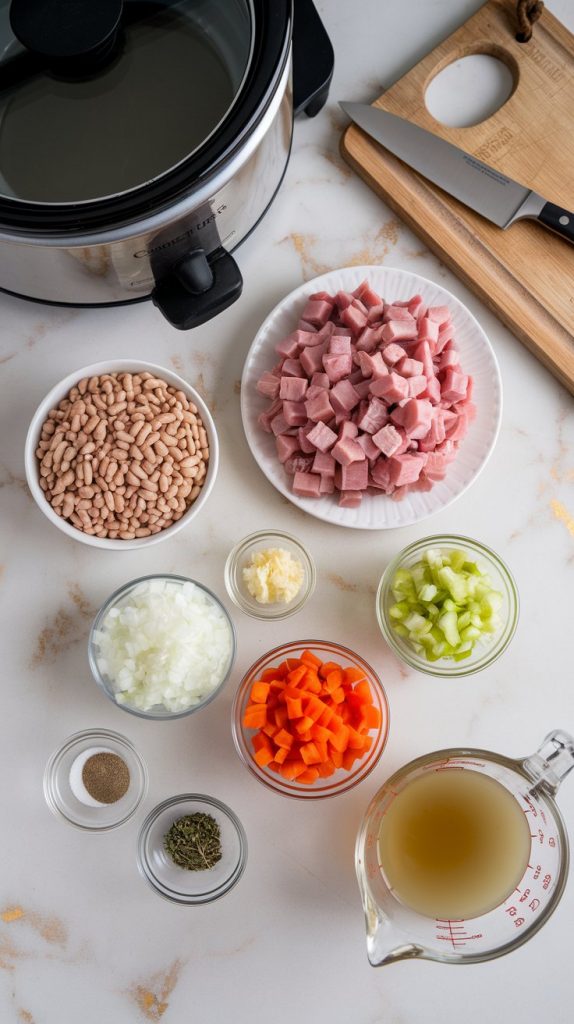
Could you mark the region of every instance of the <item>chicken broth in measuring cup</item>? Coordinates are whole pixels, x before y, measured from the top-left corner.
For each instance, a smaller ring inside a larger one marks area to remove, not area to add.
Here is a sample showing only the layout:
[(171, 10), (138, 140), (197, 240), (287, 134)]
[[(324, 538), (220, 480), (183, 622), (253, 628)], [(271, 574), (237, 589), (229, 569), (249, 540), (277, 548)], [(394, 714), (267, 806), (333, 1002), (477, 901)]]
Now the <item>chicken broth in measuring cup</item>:
[(447, 769), (425, 774), (408, 783), (391, 802), (382, 820), (379, 835), (379, 861), (388, 886), (399, 900), (425, 916), (448, 920), (473, 918), (488, 912), (504, 901), (518, 885), (527, 867), (531, 848), (531, 838), (526, 816), (515, 798), (501, 783), (479, 772), (466, 769)]

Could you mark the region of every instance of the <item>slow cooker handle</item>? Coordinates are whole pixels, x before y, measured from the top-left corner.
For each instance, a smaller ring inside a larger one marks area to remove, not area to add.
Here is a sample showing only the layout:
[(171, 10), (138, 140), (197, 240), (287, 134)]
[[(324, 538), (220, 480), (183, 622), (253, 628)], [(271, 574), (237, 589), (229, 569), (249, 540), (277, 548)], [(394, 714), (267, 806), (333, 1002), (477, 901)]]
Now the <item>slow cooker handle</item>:
[(188, 330), (203, 324), (232, 304), (241, 294), (243, 282), (240, 271), (233, 257), (221, 246), (208, 254), (201, 248), (194, 249), (172, 266), (169, 273), (158, 281), (152, 293), (152, 300), (173, 327), (180, 330)]
[(322, 108), (327, 100), (334, 68), (334, 53), (332, 45), (320, 17), (312, 0), (294, 0), (293, 37), (293, 98), (294, 114), (305, 112), (308, 117), (314, 117)]

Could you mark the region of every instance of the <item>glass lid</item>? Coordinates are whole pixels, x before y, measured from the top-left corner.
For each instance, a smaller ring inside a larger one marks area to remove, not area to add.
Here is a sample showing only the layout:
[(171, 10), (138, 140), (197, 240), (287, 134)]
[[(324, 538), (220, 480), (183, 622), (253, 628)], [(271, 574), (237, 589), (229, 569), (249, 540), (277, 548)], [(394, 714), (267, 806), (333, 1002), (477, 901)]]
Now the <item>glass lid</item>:
[(0, 197), (41, 204), (75, 204), (120, 195), (158, 179), (197, 151), (226, 119), (240, 92), (250, 64), (253, 42), (252, 0), (178, 0), (159, 3), (148, 0), (78, 0), (0, 0)]

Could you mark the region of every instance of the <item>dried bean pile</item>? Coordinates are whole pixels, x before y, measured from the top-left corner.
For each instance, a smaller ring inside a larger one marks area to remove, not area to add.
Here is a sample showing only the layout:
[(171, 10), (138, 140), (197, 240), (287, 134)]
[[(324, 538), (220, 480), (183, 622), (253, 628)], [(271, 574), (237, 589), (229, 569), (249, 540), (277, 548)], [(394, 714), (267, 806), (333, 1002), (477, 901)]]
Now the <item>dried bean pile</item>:
[(50, 413), (43, 425), (36, 455), (39, 461), (40, 485), (55, 512), (86, 534), (104, 538), (130, 540), (155, 534), (178, 521), (198, 496), (206, 478), (209, 449), (207, 434), (196, 407), (184, 393), (148, 372), (107, 374), (82, 379)]

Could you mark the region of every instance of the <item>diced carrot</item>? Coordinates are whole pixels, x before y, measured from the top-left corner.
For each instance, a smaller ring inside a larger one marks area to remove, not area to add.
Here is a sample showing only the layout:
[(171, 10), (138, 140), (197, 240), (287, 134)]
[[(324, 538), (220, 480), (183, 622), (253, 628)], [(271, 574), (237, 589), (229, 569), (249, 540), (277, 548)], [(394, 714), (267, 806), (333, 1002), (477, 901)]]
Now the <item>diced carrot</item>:
[(343, 673), (339, 667), (330, 672), (325, 678), (324, 685), (326, 692), (331, 693), (341, 687), (343, 680)]
[(280, 728), (283, 728), (286, 724), (288, 720), (287, 709), (285, 705), (279, 705), (274, 709), (273, 713), (276, 725)]
[(360, 753), (354, 750), (349, 750), (343, 754), (343, 762), (342, 767), (346, 770), (350, 770), (353, 766), (354, 762), (361, 757)]
[(304, 650), (300, 657), (300, 661), (304, 664), (314, 669), (319, 669), (322, 664), (321, 660), (309, 650)]
[(345, 692), (343, 688), (339, 687), (332, 692), (331, 695), (332, 700), (337, 704), (345, 702)]
[(335, 749), (331, 743), (330, 748), (330, 758), (336, 769), (341, 768), (343, 763), (343, 753)]
[[(348, 726), (349, 735), (348, 744), (348, 748), (353, 750), (362, 751), (364, 748), (364, 736), (363, 736), (350, 726)], [(277, 737), (275, 737), (275, 741), (277, 742)]]
[(350, 722), (352, 714), (346, 703), (341, 703), (343, 704), (338, 705), (338, 712), (342, 720), (345, 724)]
[(255, 752), (254, 758), (257, 763), (260, 767), (264, 767), (270, 764), (274, 759), (273, 753), (269, 750), (265, 748), (261, 748), (261, 749)]
[(294, 741), (294, 736), (285, 729), (281, 729), (274, 735), (274, 741), (277, 746), (282, 747), (289, 749), (292, 745)]
[(329, 727), (336, 713), (330, 706), (325, 705), (325, 709), (322, 714), (318, 722), (321, 726)]
[(295, 761), (287, 761), (282, 765), (280, 767), (280, 774), (285, 778), (290, 781), (294, 780), (303, 773), (306, 772), (307, 768), (305, 762), (301, 760)]
[(310, 729), (306, 731), (298, 734), (298, 741), (301, 743), (305, 743), (313, 741), (313, 737)]
[(324, 662), (318, 671), (320, 676), (325, 679), (331, 671), (340, 670), (340, 665), (334, 662)]
[(275, 753), (275, 761), (280, 765), (284, 763), (287, 757), (288, 751), (286, 747), (279, 747)]
[(254, 728), (254, 729), (261, 728), (265, 725), (267, 720), (266, 713), (266, 709), (264, 705), (248, 705), (245, 709), (243, 716), (243, 723), (244, 727), (249, 729)]
[(295, 730), (300, 734), (306, 732), (310, 730), (314, 723), (313, 719), (307, 716), (304, 716), (296, 721), (294, 724)]
[(380, 711), (376, 706), (365, 704), (361, 711), (361, 717), (364, 724), (370, 729), (376, 729), (380, 727), (381, 723), (381, 715)]
[(320, 694), (322, 690), (322, 684), (315, 670), (308, 669), (305, 676), (302, 684), (307, 691), (316, 694)]
[(314, 742), (320, 757), (321, 763), (327, 760), (329, 756), (328, 751), (328, 747), (327, 742), (323, 742), (316, 740), (312, 742)]
[(292, 687), (297, 687), (298, 685), (305, 676), (307, 671), (307, 667), (301, 663), (297, 668), (293, 669), (288, 673), (287, 678), (288, 683)]
[(316, 724), (311, 728), (311, 732), (313, 740), (321, 742), (327, 742), (331, 739), (331, 734), (330, 730), (321, 725)]
[(305, 771), (298, 776), (298, 781), (302, 783), (308, 784), (312, 784), (316, 781), (319, 776), (319, 772), (317, 768), (311, 767)]
[(289, 684), (285, 686), (284, 690), (283, 690), (285, 701), (289, 698), (297, 700), (303, 700), (304, 691)]
[(273, 722), (267, 722), (262, 728), (262, 732), (266, 735), (271, 738), (275, 735), (278, 729), (277, 725), (273, 724)]
[(367, 680), (364, 679), (358, 682), (354, 688), (354, 693), (363, 703), (370, 704), (374, 703), (370, 686)]
[(358, 695), (353, 690), (346, 693), (346, 704), (352, 713), (354, 717), (359, 717), (361, 709), (364, 705), (364, 703)]
[(346, 684), (351, 685), (349, 684), (359, 683), (363, 680), (365, 680), (365, 675), (364, 671), (358, 668), (354, 667), (348, 667), (344, 669), (345, 680)]
[(314, 695), (312, 695), (308, 702), (305, 710), (306, 716), (310, 718), (315, 723), (321, 716), (325, 708), (324, 703), (319, 698)]
[(296, 719), (302, 717), (303, 713), (302, 702), (300, 698), (294, 699), (286, 696), (286, 702), (287, 714), (289, 719)]
[(252, 744), (253, 748), (256, 752), (262, 749), (265, 749), (273, 751), (273, 745), (270, 738), (263, 732), (257, 732), (252, 738)]
[(307, 766), (321, 762), (323, 759), (320, 754), (315, 743), (311, 741), (302, 745), (300, 749), (300, 755)]
[(320, 777), (325, 778), (330, 776), (334, 773), (336, 769), (332, 759), (329, 758), (324, 762), (316, 766)]
[(349, 733), (348, 727), (346, 725), (342, 724), (338, 731), (333, 733), (330, 743), (331, 747), (343, 754), (346, 750), (348, 745)]
[(279, 669), (274, 667), (266, 669), (261, 673), (261, 681), (270, 683), (279, 680), (280, 676)]
[(256, 681), (252, 686), (250, 696), (250, 700), (255, 703), (265, 704), (268, 698), (270, 687), (268, 683), (260, 681)]

